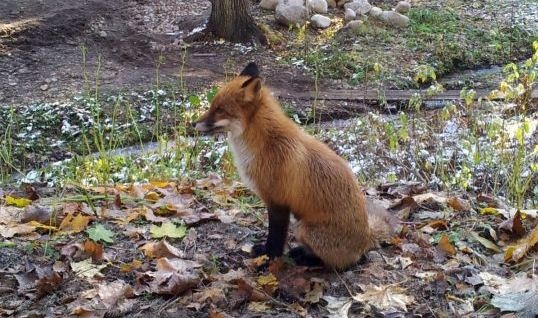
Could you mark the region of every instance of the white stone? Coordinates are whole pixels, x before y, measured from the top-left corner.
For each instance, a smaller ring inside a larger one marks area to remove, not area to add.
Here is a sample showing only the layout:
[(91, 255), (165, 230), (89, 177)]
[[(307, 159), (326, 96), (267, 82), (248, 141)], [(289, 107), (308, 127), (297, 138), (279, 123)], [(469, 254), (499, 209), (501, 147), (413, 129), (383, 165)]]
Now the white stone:
[(407, 27), (409, 24), (409, 18), (406, 16), (394, 11), (383, 11), (378, 17), (380, 20), (393, 27), (404, 28), (402, 27)]
[(407, 13), (410, 9), (411, 8), (411, 4), (407, 1), (400, 1), (394, 9), (394, 11), (395, 11), (399, 13), (403, 14)]
[(327, 13), (328, 9), (328, 4), (326, 0), (307, 0), (310, 8), (314, 13), (323, 14)]
[(329, 27), (331, 23), (331, 20), (327, 17), (320, 14), (316, 14), (311, 17), (311, 22), (313, 27), (317, 28), (324, 29)]
[(363, 24), (363, 21), (358, 20), (354, 20), (347, 23), (344, 28), (351, 31), (355, 32), (358, 31)]
[(350, 21), (355, 20), (357, 16), (355, 11), (349, 8), (345, 9), (345, 15), (344, 17), (345, 21)]
[(279, 0), (261, 0), (260, 4), (258, 5), (262, 8), (268, 10), (275, 10), (277, 5), (279, 4)]
[(304, 6), (305, 4), (305, 0), (279, 0), (278, 3), (278, 5), (297, 6)]
[(356, 12), (356, 14), (360, 15), (368, 13), (371, 9), (372, 7), (367, 0), (355, 0), (352, 2), (346, 3), (344, 6), (345, 9), (349, 8)]
[(381, 8), (377, 7), (373, 6), (375, 7), (372, 7), (369, 13), (370, 15), (371, 16), (375, 18), (379, 17), (383, 11)]
[(307, 17), (307, 12), (306, 7), (302, 6), (294, 5), (288, 5), (281, 3), (275, 8), (275, 18), (277, 22), (283, 25), (288, 26), (296, 24), (301, 24), (305, 22)]

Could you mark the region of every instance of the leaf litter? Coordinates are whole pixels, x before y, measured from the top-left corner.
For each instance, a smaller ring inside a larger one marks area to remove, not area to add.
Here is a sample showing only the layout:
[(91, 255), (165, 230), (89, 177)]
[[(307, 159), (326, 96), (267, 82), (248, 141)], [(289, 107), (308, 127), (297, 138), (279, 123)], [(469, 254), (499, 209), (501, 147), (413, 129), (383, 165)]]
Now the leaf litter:
[[(418, 183), (383, 185), (367, 191), (399, 218), (403, 226), (399, 235), (383, 247), (366, 253), (364, 262), (340, 274), (318, 268), (297, 267), (286, 257), (270, 262), (267, 257), (249, 258), (252, 246), (262, 241), (266, 232), (267, 217), (263, 207), (238, 205), (240, 197), (252, 195), (239, 184), (212, 176), (195, 182), (153, 182), (89, 188), (80, 193), (75, 189), (61, 197), (37, 196), (24, 206), (4, 204), (0, 209), (1, 250), (0, 263), (0, 286), (20, 291), (16, 295), (0, 288), (0, 313), (18, 314), (20, 304), (33, 300), (63, 297), (64, 301), (54, 303), (54, 312), (77, 316), (100, 316), (116, 313), (127, 314), (136, 310), (148, 315), (211, 317), (274, 315), (286, 317), (342, 317), (358, 315), (426, 315), (448, 313), (455, 315), (468, 315), (477, 310), (485, 310), (492, 314), (509, 311), (524, 315), (536, 314), (536, 250), (538, 246), (538, 221), (533, 214), (515, 210), (496, 199), (495, 208), (482, 197), (439, 192), (431, 193)], [(290, 245), (298, 244), (290, 234)]]

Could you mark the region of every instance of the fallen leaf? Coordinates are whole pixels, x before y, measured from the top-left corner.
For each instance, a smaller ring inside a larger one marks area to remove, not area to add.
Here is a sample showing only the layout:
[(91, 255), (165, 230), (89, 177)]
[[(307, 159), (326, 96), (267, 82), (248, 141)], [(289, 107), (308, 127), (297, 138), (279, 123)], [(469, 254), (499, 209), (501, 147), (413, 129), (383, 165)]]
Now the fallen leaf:
[(102, 245), (95, 242), (94, 241), (86, 240), (83, 245), (84, 252), (91, 257), (94, 262), (98, 262), (102, 260), (103, 258), (104, 250)]
[(162, 240), (156, 243), (152, 242), (148, 243), (139, 248), (145, 253), (146, 257), (155, 258), (179, 258), (184, 257), (184, 253), (178, 249), (171, 245), (165, 240)]
[(273, 294), (276, 290), (278, 287), (278, 282), (276, 277), (271, 273), (269, 275), (265, 275), (259, 276), (256, 280), (257, 284), (265, 291), (269, 294)]
[(538, 225), (536, 225), (532, 232), (526, 237), (520, 240), (514, 245), (508, 247), (505, 253), (504, 261), (513, 261), (517, 262), (521, 260), (526, 254), (530, 250), (535, 247), (538, 243)]
[(210, 287), (202, 290), (193, 294), (192, 297), (194, 301), (195, 302), (199, 304), (203, 304), (207, 302), (208, 300), (213, 304), (217, 304), (225, 300), (226, 297), (222, 288), (220, 287)]
[(451, 208), (457, 211), (463, 212), (467, 212), (471, 210), (471, 206), (468, 200), (463, 199), (458, 197), (452, 197), (448, 198), (447, 203)]
[(123, 280), (119, 280), (109, 283), (103, 283), (98, 285), (98, 294), (106, 308), (115, 308), (119, 307), (121, 303), (126, 299), (134, 296), (134, 292), (131, 286), (122, 281)]
[(485, 207), (480, 210), (480, 213), (483, 215), (499, 215), (500, 213), (498, 209), (491, 207)]
[(8, 196), (5, 197), (5, 201), (7, 205), (16, 207), (23, 208), (31, 204), (32, 202), (33, 201), (26, 198), (16, 198), (8, 195)]
[(89, 238), (96, 242), (101, 241), (108, 243), (112, 243), (114, 242), (113, 238), (115, 234), (115, 233), (111, 231), (106, 228), (101, 224), (97, 224), (92, 227), (87, 229), (86, 232), (89, 236)]
[(494, 295), (490, 303), (503, 311), (514, 311), (519, 313), (523, 317), (533, 317), (538, 314), (538, 275), (529, 276), (523, 272), (518, 273), (516, 276), (508, 279), (492, 274), (485, 272), (478, 274), (482, 279), (486, 288)]
[(499, 226), (499, 228), (515, 234), (513, 235), (519, 238), (524, 236), (526, 232), (522, 221), (522, 213), (518, 210), (514, 216), (514, 217), (508, 219), (502, 222)]
[(14, 225), (0, 225), (0, 235), (5, 238), (11, 238), (15, 236), (16, 235), (21, 235), (33, 233), (35, 231), (35, 227), (32, 226), (28, 224), (16, 224)]
[(98, 265), (92, 263), (91, 259), (87, 259), (80, 262), (71, 262), (71, 268), (74, 273), (78, 276), (84, 278), (93, 278), (97, 276), (101, 277), (103, 275), (99, 272), (107, 266), (106, 264)]
[(86, 216), (79, 213), (74, 217), (72, 213), (68, 213), (62, 221), (59, 228), (62, 232), (71, 233), (78, 233), (84, 231), (89, 223), (91, 219), (89, 216)]
[(341, 297), (339, 298), (331, 296), (323, 296), (323, 298), (328, 304), (324, 307), (329, 313), (328, 318), (347, 318), (349, 310), (352, 304), (352, 299), (347, 297)]
[(249, 303), (248, 308), (249, 311), (260, 312), (260, 313), (268, 311), (270, 307), (268, 306), (266, 302), (254, 302), (254, 301)]
[(323, 296), (323, 283), (319, 281), (315, 281), (314, 280), (312, 289), (308, 292), (306, 293), (305, 297), (305, 301), (309, 303), (314, 304), (318, 303), (319, 301)]
[(149, 283), (150, 291), (157, 294), (178, 295), (198, 285), (200, 279), (197, 274), (191, 272), (195, 269), (201, 267), (201, 265), (193, 261), (178, 259), (170, 260), (166, 258), (161, 258), (157, 260), (157, 271), (144, 273), (144, 276), (149, 277)]
[(123, 263), (125, 264), (120, 265), (120, 271), (123, 272), (131, 272), (134, 270), (140, 269), (141, 268), (143, 264), (140, 260), (134, 259), (134, 260), (128, 263)]
[(150, 229), (151, 236), (154, 238), (170, 237), (171, 238), (181, 238), (185, 236), (186, 232), (186, 227), (183, 225), (177, 226), (173, 223), (171, 222), (167, 222), (165, 223), (164, 223), (160, 226), (152, 225)]
[(25, 211), (21, 208), (0, 206), (0, 224), (4, 224), (19, 223), (22, 221), (21, 216), (23, 215), (23, 211)]
[(480, 243), (485, 247), (493, 251), (498, 253), (502, 253), (502, 250), (499, 249), (496, 244), (485, 238), (480, 236), (479, 234), (473, 231), (472, 230), (471, 234), (474, 239)]
[(371, 284), (361, 288), (365, 291), (364, 292), (353, 296), (354, 301), (364, 302), (370, 305), (373, 305), (381, 310), (386, 310), (392, 308), (400, 309), (407, 312), (407, 305), (414, 302), (414, 298), (405, 294), (405, 289), (396, 285), (378, 286)]
[(288, 307), (293, 310), (292, 311), (296, 313), (301, 317), (305, 317), (308, 315), (308, 311), (302, 306), (299, 303), (295, 302)]
[(443, 234), (439, 240), (438, 245), (439, 248), (448, 254), (454, 256), (452, 255), (456, 255), (456, 249), (452, 244), (449, 239), (447, 235)]

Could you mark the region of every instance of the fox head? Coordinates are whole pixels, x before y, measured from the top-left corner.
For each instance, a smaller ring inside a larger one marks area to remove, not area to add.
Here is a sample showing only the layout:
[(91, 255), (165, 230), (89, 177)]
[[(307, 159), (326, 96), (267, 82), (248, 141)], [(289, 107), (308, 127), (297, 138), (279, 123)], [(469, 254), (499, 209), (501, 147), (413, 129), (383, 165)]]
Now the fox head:
[(210, 109), (201, 116), (195, 124), (196, 130), (208, 133), (225, 131), (237, 135), (242, 133), (251, 118), (255, 113), (260, 104), (262, 84), (257, 65), (251, 61), (240, 74), (222, 87), (214, 97), (211, 103)]

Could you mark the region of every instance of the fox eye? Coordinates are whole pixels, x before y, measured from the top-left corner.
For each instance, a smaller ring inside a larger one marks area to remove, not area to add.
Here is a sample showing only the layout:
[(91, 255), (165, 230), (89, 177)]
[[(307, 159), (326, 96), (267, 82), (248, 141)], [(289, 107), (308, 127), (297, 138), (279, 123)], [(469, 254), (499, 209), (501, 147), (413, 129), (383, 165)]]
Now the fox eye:
[(224, 114), (224, 110), (221, 108), (217, 108), (215, 112), (218, 114)]

